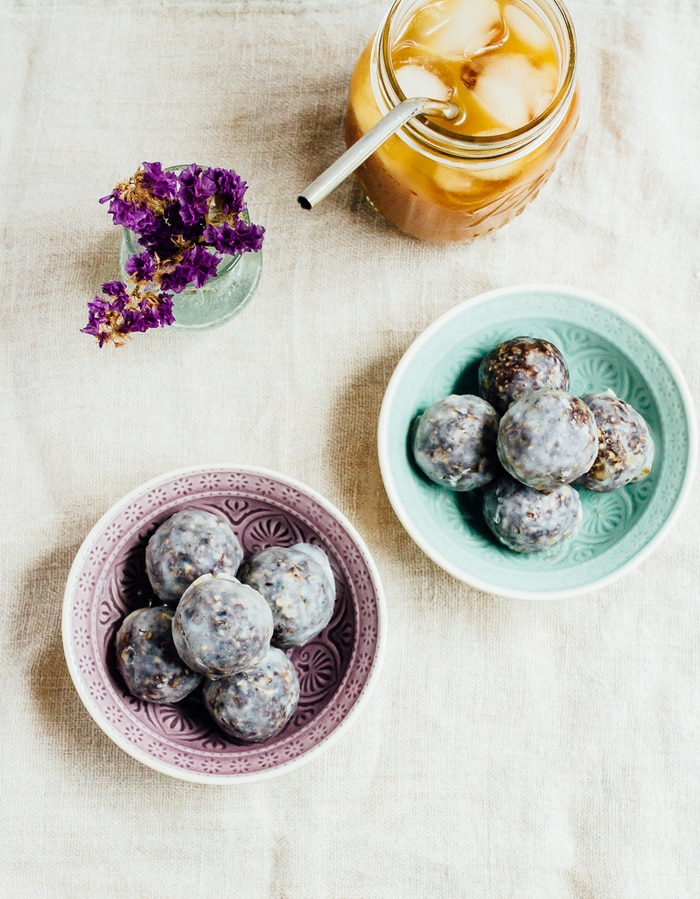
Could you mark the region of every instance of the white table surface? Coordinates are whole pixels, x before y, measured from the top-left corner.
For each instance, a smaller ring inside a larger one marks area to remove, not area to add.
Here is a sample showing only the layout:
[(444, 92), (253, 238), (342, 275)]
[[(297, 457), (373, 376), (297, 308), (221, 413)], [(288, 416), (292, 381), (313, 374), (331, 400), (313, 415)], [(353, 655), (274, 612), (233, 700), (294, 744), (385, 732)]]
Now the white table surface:
[[(435, 248), (405, 237), (377, 218), (350, 181), (311, 213), (299, 210), (295, 194), (340, 152), (347, 82), (355, 59), (386, 9), (386, 0), (184, 1), (6, 0), (0, 5), (1, 418), (2, 483), (0, 645), (5, 680), (0, 701), (2, 796), (0, 896), (165, 899), (365, 897), (497, 897), (602, 899), (700, 896), (700, 606), (698, 602), (700, 535), (696, 489), (675, 527), (655, 553), (610, 588), (575, 600), (539, 603), (496, 599), (453, 580), (420, 552), (397, 522), (383, 489), (376, 456), (375, 425), (386, 382), (405, 349), (428, 324), (459, 301), (491, 288), (530, 282), (567, 284), (604, 295), (651, 327), (679, 364), (695, 398), (700, 390), (698, 306), (700, 298), (700, 4), (695, 0), (569, 0), (580, 43), (582, 122), (555, 175), (526, 213), (504, 229), (468, 245)], [(60, 629), (63, 590), (73, 556), (93, 523), (124, 493), (167, 470), (217, 461), (261, 465), (301, 480), (326, 496), (349, 518), (368, 543), (385, 585), (390, 629), (381, 680), (347, 737), (308, 764), (278, 779), (232, 787), (195, 785), (168, 778), (134, 761), (104, 737), (82, 706), (64, 663)], [(164, 330), (138, 336), (122, 349), (102, 348), (82, 333), (88, 300), (117, 272), (118, 234), (98, 200), (143, 160), (232, 166), (247, 179), (253, 217), (267, 227), (263, 278), (253, 303), (231, 325), (199, 336)]]

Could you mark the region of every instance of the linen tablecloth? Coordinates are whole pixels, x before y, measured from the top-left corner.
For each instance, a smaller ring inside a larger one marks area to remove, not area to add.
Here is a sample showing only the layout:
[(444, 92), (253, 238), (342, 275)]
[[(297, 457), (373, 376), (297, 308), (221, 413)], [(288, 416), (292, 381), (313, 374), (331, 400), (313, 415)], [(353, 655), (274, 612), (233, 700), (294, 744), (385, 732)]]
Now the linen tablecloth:
[[(382, 487), (374, 436), (387, 379), (406, 348), (427, 325), (457, 303), (490, 288), (523, 283), (565, 284), (603, 294), (651, 328), (676, 359), (695, 397), (700, 390), (700, 166), (700, 4), (695, 0), (568, 0), (580, 44), (581, 123), (552, 180), (516, 222), (469, 245), (431, 247), (400, 234), (372, 212), (351, 180), (310, 213), (298, 209), (295, 195), (341, 152), (344, 104), (351, 67), (386, 10), (388, 0), (216, 0), (4, 0), (0, 8), (1, 424), (2, 481), (0, 655), (2, 661), (0, 895), (11, 897), (122, 897), (188, 899), (437, 896), (605, 899), (700, 896), (700, 631), (698, 490), (657, 552), (610, 587), (577, 599), (541, 603), (498, 599), (456, 581), (423, 555), (398, 523)], [(64, 661), (60, 629), (63, 590), (73, 557), (92, 524), (126, 492), (162, 472), (210, 461), (260, 465), (295, 477), (328, 497), (356, 526), (374, 556), (386, 593), (389, 627), (383, 670), (371, 698), (346, 736), (308, 764), (274, 780), (232, 787), (195, 785), (163, 776), (122, 753), (95, 725), (78, 698)], [(254, 301), (233, 323), (208, 333), (150, 332), (115, 351), (78, 332), (87, 320), (86, 302), (117, 274), (118, 234), (98, 200), (145, 160), (232, 166), (248, 181), (251, 215), (267, 228), (263, 276)]]

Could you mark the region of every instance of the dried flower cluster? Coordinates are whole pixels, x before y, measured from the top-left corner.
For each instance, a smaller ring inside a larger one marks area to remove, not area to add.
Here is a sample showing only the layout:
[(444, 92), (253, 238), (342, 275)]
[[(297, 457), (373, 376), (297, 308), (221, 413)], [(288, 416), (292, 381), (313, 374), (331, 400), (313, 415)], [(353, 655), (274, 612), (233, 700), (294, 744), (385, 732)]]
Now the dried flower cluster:
[(248, 222), (244, 197), (248, 186), (234, 171), (217, 168), (202, 168), (194, 163), (176, 172), (163, 170), (161, 163), (144, 163), (132, 178), (117, 185), (111, 194), (101, 199), (100, 203), (108, 203), (114, 224), (128, 229), (136, 234), (143, 251), (130, 257), (125, 264), (127, 282), (111, 281), (102, 285), (102, 294), (88, 303), (89, 321), (83, 332), (95, 336), (101, 346), (109, 342), (121, 347), (130, 334), (173, 324), (173, 295), (182, 291), (190, 284), (200, 289), (216, 274), (223, 256), (260, 251), (265, 228)]

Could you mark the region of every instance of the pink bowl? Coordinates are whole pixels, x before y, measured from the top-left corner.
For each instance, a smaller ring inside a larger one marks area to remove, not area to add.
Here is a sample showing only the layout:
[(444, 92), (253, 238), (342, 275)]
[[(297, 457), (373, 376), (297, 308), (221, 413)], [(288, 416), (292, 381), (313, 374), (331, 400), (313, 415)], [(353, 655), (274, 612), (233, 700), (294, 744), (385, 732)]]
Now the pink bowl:
[[(264, 469), (221, 465), (186, 469), (166, 474), (139, 487), (114, 505), (92, 529), (75, 557), (66, 586), (63, 611), (63, 641), (68, 667), (79, 695), (93, 719), (112, 740), (135, 759), (163, 773), (186, 780), (210, 783), (232, 783), (259, 779), (287, 771), (308, 760), (342, 734), (363, 704), (378, 673), (383, 652), (385, 613), (381, 583), (370, 553), (350, 523), (324, 498), (297, 481)], [(265, 547), (303, 542), (318, 544), (327, 553), (336, 579), (337, 597), (333, 616), (327, 628), (312, 642), (288, 652), (299, 674), (302, 695), (295, 713), (281, 734), (260, 745), (239, 745), (224, 735), (209, 718), (198, 692), (173, 706), (161, 706), (137, 700), (127, 692), (115, 667), (114, 636), (125, 614), (152, 601), (144, 560), (146, 543), (158, 525), (179, 509), (192, 507), (224, 513), (241, 542), (246, 556)]]

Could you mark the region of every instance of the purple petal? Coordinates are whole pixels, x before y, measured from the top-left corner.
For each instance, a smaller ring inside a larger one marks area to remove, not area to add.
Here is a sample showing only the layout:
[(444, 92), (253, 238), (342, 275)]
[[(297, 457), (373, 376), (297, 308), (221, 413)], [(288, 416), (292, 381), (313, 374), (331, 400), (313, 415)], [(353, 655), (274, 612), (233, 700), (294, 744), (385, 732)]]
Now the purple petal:
[(154, 197), (161, 200), (174, 198), (177, 188), (177, 176), (172, 172), (164, 172), (162, 168), (162, 164), (158, 162), (151, 163), (143, 162), (142, 165), (144, 172), (143, 183), (151, 192)]
[(250, 224), (239, 218), (234, 227), (226, 222), (219, 226), (210, 226), (206, 228), (204, 234), (205, 240), (217, 250), (222, 253), (230, 255), (235, 255), (246, 252), (256, 252), (261, 249), (265, 230), (262, 226)]
[(124, 267), (127, 274), (131, 276), (137, 281), (148, 282), (152, 281), (155, 273), (155, 263), (148, 252), (144, 252), (140, 254), (135, 254), (127, 260)]

